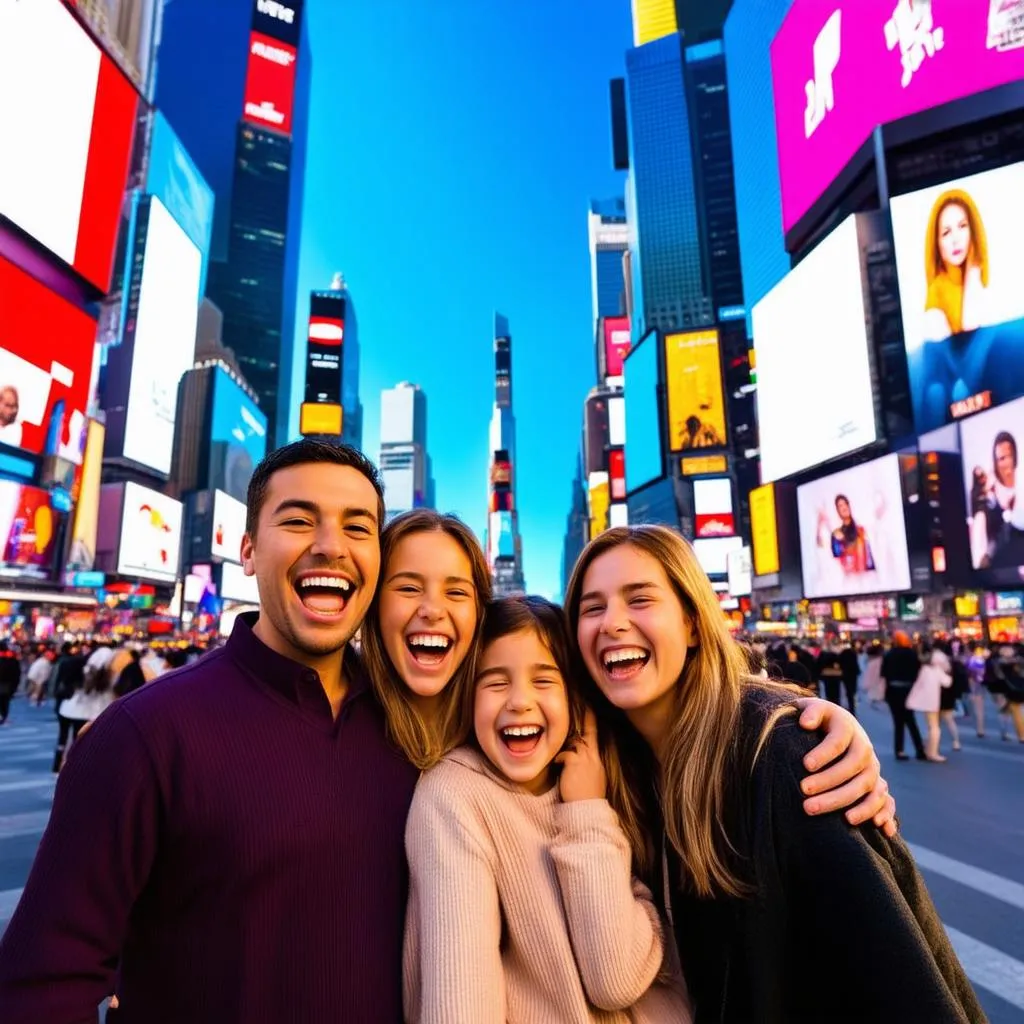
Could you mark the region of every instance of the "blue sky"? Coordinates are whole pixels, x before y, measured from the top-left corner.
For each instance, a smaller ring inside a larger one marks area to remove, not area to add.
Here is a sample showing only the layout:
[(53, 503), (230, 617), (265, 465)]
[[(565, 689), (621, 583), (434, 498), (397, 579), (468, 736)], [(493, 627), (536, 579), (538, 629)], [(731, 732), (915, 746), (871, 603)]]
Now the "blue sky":
[[(360, 388), (365, 409), (364, 448), (377, 459), (380, 391), (404, 379), (419, 383), (427, 393), (429, 439), (440, 510), (457, 512), (482, 536), (485, 523), (489, 423), (493, 397), (492, 321), (495, 308), (509, 316), (513, 339), (513, 387), (518, 429), (518, 497), (527, 583), (531, 592), (558, 595), (561, 551), (586, 391), (595, 383), (586, 215), (590, 198), (622, 194), (623, 175), (612, 170), (607, 81), (622, 74), (631, 30), (629, 0), (443, 0), (425, 4), (415, 0), (306, 0), (313, 50), (313, 87), (300, 273), (300, 312), (310, 289), (328, 287), (333, 271), (344, 271), (358, 311), (362, 358)], [(296, 342), (304, 346), (304, 327), (299, 323)]]

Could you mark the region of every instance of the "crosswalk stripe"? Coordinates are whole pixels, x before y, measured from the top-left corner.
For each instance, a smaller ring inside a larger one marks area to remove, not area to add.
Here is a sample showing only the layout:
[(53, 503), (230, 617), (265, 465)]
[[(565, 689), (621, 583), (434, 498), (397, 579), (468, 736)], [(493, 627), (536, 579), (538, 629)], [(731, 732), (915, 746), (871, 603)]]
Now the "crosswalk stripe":
[(32, 835), (41, 836), (49, 820), (50, 810), (48, 808), (43, 810), (0, 816), (0, 840)]
[(33, 778), (9, 782), (0, 783), (0, 792), (13, 792), (30, 789), (41, 789), (47, 787), (54, 787), (57, 778), (51, 774), (48, 778)]
[(919, 867), (926, 871), (931, 871), (1024, 911), (1024, 885), (974, 866), (951, 858), (932, 850), (911, 843), (908, 845)]
[(946, 931), (965, 971), (973, 984), (985, 989), (1019, 1009), (1024, 1010), (1024, 963), (947, 925)]

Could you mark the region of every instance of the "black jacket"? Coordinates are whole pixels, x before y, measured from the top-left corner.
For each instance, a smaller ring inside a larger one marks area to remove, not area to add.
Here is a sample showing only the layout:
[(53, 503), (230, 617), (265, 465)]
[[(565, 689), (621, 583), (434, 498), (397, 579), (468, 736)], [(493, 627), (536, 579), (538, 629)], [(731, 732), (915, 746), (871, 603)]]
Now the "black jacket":
[(889, 840), (873, 826), (850, 828), (840, 812), (815, 818), (804, 814), (799, 784), (805, 774), (801, 759), (817, 741), (789, 716), (776, 725), (751, 774), (748, 767), (768, 705), (778, 699), (754, 691), (744, 703), (733, 751), (735, 771), (728, 828), (742, 860), (736, 864), (756, 886), (751, 899), (699, 899), (684, 887), (678, 857), (669, 856), (672, 917), (698, 1024), (904, 1024), (908, 1021), (949, 1024), (987, 1020), (955, 955), (922, 880), (902, 839)]

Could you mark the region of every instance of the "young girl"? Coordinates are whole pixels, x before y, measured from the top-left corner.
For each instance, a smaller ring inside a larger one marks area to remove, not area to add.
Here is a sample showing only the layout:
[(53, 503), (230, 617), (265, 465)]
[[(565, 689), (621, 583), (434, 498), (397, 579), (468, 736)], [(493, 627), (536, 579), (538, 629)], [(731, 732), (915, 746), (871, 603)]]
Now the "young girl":
[[(381, 582), (362, 628), (363, 656), (375, 693), (385, 709), (391, 737), (415, 766), (428, 769), (466, 737), (458, 735), (457, 697), (472, 680), (482, 625), (482, 609), (491, 596), (491, 576), (483, 553), (472, 531), (455, 516), (422, 509), (398, 515), (382, 530)], [(800, 704), (805, 709), (800, 724), (809, 730), (823, 729), (827, 734), (816, 752), (818, 772), (806, 793), (815, 793), (819, 812), (849, 807), (855, 821), (874, 820), (877, 826), (895, 834), (895, 807), (866, 733), (849, 712), (814, 698)]]
[(659, 917), (648, 890), (632, 878), (630, 844), (606, 796), (622, 779), (612, 751), (598, 752), (595, 727), (571, 681), (569, 636), (561, 608), (539, 598), (513, 598), (497, 602), (488, 609), (475, 686), (467, 689), (463, 720), (472, 726), (473, 742), (453, 752), (420, 781), (408, 822), (406, 844), (410, 868), (410, 895), (405, 944), (405, 1013), (411, 1024), (503, 1024), (507, 1021), (609, 1022), (689, 1020), (685, 997), (665, 968), (665, 950)]
[[(800, 764), (810, 744), (793, 719), (790, 695), (762, 680), (750, 679), (742, 653), (725, 628), (715, 594), (688, 544), (667, 527), (639, 526), (611, 529), (589, 544), (580, 557), (568, 587), (567, 610), (589, 678), (585, 695), (615, 739), (628, 777), (633, 816), (647, 827), (648, 841), (635, 848), (635, 858), (666, 878), (664, 901), (674, 929), (697, 1021), (778, 1024), (926, 1021), (941, 1024), (985, 1019), (904, 844), (870, 828), (853, 828), (838, 815), (807, 816), (796, 799)], [(665, 835), (662, 855), (651, 857), (651, 846)]]

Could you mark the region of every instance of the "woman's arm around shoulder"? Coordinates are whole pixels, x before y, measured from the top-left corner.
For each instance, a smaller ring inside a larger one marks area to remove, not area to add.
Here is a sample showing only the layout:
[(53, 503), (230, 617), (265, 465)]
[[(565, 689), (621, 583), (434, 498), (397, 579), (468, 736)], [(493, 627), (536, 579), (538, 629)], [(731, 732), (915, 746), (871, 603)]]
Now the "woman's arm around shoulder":
[(812, 741), (790, 716), (775, 723), (753, 772), (754, 800), (768, 812), (758, 818), (754, 845), (758, 861), (772, 860), (777, 869), (793, 943), (811, 952), (812, 987), (835, 995), (835, 1020), (870, 1020), (875, 1024), (897, 1024), (909, 1020), (927, 1020), (932, 1024), (972, 1024), (986, 1020), (907, 848), (899, 837), (889, 838), (871, 826), (851, 827), (839, 813), (811, 817), (803, 813), (798, 788), (802, 762)]
[(495, 871), (495, 850), (490, 845), (474, 800), (478, 788), (490, 782), (470, 769), (446, 760), (423, 776), (417, 787), (406, 827), (406, 849), (410, 872), (410, 891), (404, 950), (404, 995), (406, 1024), (505, 1024), (505, 987), (500, 951), (501, 913)]

